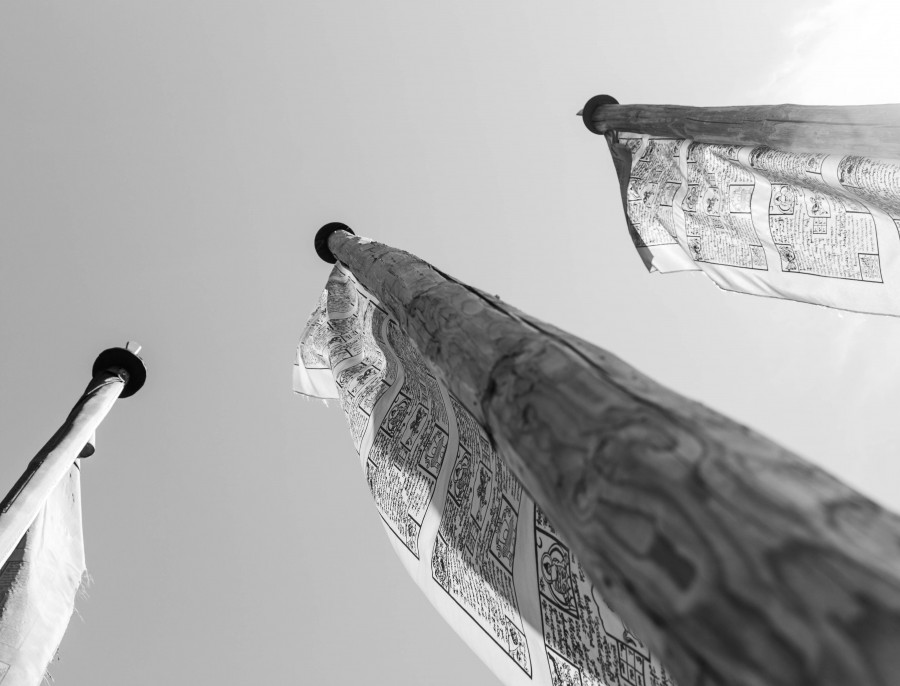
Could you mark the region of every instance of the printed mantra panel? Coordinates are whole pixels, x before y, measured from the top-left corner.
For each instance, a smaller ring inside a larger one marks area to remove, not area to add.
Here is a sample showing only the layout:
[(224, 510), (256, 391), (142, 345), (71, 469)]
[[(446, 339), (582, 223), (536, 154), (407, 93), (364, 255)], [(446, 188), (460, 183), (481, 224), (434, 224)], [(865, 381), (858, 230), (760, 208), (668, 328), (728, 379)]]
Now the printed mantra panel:
[(737, 150), (732, 147), (690, 144), (687, 149), (687, 191), (681, 206), (685, 212), (685, 230), (691, 255), (696, 261), (761, 270), (767, 269), (767, 262), (761, 241), (753, 224), (751, 213), (751, 201), (756, 190), (756, 181), (753, 174), (741, 168), (736, 159)]
[[(513, 684), (639, 686), (667, 686), (671, 681), (657, 661), (609, 609), (566, 546), (496, 452), (482, 427), (448, 390), (388, 312), (339, 264), (302, 337), (297, 362), (308, 375), (331, 368), (337, 395), (348, 420), (375, 504), (405, 566), (445, 618), (505, 683)], [(314, 384), (300, 380), (295, 390), (311, 396)]]
[(865, 206), (848, 197), (832, 192), (822, 175), (825, 155), (791, 154), (760, 147), (750, 152), (750, 166), (771, 182), (769, 205), (769, 226), (772, 238), (778, 250), (782, 270), (828, 277), (882, 282), (874, 217)]
[(650, 139), (644, 145), (640, 139), (630, 139), (624, 142), (635, 156), (627, 189), (628, 215), (636, 232), (635, 243), (640, 246), (676, 244), (673, 212), (675, 196), (681, 185), (678, 154), (680, 141), (664, 139)]

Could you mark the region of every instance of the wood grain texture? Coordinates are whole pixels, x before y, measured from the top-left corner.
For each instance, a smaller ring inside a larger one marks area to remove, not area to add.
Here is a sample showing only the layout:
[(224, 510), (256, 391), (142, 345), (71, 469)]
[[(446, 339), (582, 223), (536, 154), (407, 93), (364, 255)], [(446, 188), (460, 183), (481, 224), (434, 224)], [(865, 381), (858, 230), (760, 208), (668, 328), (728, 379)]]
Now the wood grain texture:
[(592, 116), (595, 132), (604, 134), (612, 130), (678, 138), (688, 138), (699, 142), (729, 145), (764, 145), (789, 152), (850, 154), (881, 158), (900, 158), (900, 105), (834, 106), (807, 106), (784, 104), (768, 106), (698, 107), (663, 105), (604, 105), (597, 108)]
[(716, 683), (746, 686), (889, 686), (900, 676), (900, 519), (821, 470), (751, 430), (656, 383), (610, 353), (534, 319), (447, 276), (412, 255), (341, 231), (329, 238), (329, 248), (390, 311), (464, 406), (485, 426), (499, 452), (567, 541), (607, 600), (666, 665), (681, 686)]

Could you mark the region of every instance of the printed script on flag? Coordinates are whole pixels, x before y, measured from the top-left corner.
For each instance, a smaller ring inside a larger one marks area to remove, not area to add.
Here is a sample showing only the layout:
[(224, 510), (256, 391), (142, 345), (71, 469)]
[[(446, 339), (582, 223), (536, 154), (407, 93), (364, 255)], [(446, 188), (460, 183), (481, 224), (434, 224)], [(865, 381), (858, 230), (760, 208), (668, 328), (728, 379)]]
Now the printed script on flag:
[(390, 541), (410, 574), (439, 612), (504, 683), (562, 686), (667, 686), (673, 682), (657, 660), (609, 607), (554, 528), (497, 454), (484, 430), (453, 396), (388, 311), (338, 263), (302, 335), (294, 372), (294, 391), (315, 398), (340, 398), (366, 479)]
[(610, 147), (619, 177), (629, 229), (644, 263), (653, 272), (701, 270), (724, 290), (789, 299), (861, 312), (900, 316), (900, 162), (831, 154), (789, 153), (762, 146), (727, 146), (629, 133), (610, 134)]

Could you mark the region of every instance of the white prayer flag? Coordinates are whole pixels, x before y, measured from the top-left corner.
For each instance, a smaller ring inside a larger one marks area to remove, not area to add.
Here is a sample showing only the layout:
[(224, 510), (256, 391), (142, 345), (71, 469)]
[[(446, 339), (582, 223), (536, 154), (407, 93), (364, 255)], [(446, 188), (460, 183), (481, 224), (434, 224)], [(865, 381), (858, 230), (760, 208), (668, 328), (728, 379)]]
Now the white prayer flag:
[(0, 569), (0, 685), (5, 686), (37, 686), (43, 681), (48, 664), (52, 659), (63, 637), (74, 609), (75, 599), (85, 571), (82, 531), (80, 485), (80, 469), (77, 462), (52, 492), (24, 536)]
[(25, 471), (0, 504), (0, 686), (39, 686), (67, 628), (85, 569), (82, 531), (79, 458), (93, 455), (97, 428), (118, 398), (133, 395), (145, 383), (146, 369), (138, 355), (140, 345), (129, 342), (125, 348), (111, 348), (102, 352), (94, 362), (91, 381), (62, 425), (31, 461)]
[(387, 310), (342, 264), (336, 266), (301, 338), (294, 375), (296, 392), (313, 397), (339, 398), (371, 492), (389, 538), (402, 563), (438, 611), (503, 682), (510, 685), (563, 686), (663, 686), (672, 682), (658, 661), (610, 609), (558, 533), (493, 448), (483, 428), (458, 401)]
[(701, 270), (723, 289), (762, 296), (778, 297), (860, 312), (900, 316), (900, 162), (850, 155), (782, 151), (763, 146), (707, 144), (685, 139), (609, 131), (607, 137), (619, 177), (628, 224), (635, 245), (648, 270), (664, 272)]

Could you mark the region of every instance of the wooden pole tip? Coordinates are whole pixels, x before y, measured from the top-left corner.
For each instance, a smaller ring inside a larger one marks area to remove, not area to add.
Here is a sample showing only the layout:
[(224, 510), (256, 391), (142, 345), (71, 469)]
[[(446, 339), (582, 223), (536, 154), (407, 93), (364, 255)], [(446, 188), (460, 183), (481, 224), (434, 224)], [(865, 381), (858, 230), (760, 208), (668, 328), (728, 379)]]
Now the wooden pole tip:
[(318, 256), (324, 261), (330, 264), (336, 263), (336, 259), (328, 247), (328, 240), (331, 235), (338, 231), (345, 231), (351, 234), (356, 235), (347, 225), (339, 222), (331, 222), (321, 227), (317, 232), (315, 236), (314, 243), (315, 250)]
[(95, 377), (107, 370), (114, 369), (120, 369), (126, 372), (126, 378), (124, 388), (119, 397), (124, 398), (133, 395), (143, 386), (146, 380), (146, 366), (136, 352), (140, 350), (141, 346), (130, 341), (125, 348), (118, 347), (105, 350), (96, 358), (92, 368), (92, 373)]
[(604, 94), (594, 96), (589, 99), (580, 113), (582, 117), (583, 122), (588, 130), (598, 135), (603, 135), (596, 130), (593, 119), (593, 116), (597, 108), (604, 105), (619, 104), (617, 100), (609, 95)]

